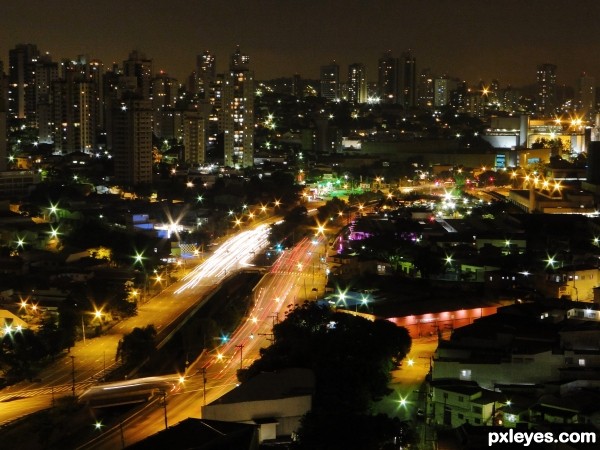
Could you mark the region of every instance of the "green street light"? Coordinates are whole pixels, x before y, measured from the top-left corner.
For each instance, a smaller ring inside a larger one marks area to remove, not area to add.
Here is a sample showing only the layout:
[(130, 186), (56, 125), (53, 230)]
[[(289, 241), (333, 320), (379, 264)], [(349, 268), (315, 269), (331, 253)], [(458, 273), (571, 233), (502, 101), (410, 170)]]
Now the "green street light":
[(143, 252), (141, 253), (136, 252), (136, 254), (134, 257), (134, 264), (135, 264), (139, 263), (143, 265), (143, 261), (144, 257), (143, 256)]
[(546, 262), (546, 267), (551, 267), (553, 270), (555, 265), (556, 261), (554, 256), (549, 256), (548, 254), (548, 258), (544, 261)]

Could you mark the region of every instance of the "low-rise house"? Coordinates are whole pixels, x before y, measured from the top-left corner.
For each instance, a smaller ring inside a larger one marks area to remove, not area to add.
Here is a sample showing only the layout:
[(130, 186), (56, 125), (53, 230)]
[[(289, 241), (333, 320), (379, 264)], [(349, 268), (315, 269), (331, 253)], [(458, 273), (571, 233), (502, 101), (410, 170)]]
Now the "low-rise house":
[(435, 424), (455, 428), (464, 424), (483, 425), (493, 425), (498, 424), (497, 416), (499, 409), (507, 403), (506, 397), (501, 393), (483, 389), (475, 382), (455, 380), (435, 380), (430, 383), (430, 392), (431, 400), (429, 404), (428, 416), (432, 418)]
[(300, 419), (312, 408), (312, 398), (315, 387), (314, 373), (310, 369), (293, 368), (275, 372), (264, 372), (243, 383), (211, 404), (202, 407), (202, 418), (230, 422), (239, 422), (259, 425), (259, 442), (270, 441), (277, 441), (288, 442), (292, 441), (300, 425)]

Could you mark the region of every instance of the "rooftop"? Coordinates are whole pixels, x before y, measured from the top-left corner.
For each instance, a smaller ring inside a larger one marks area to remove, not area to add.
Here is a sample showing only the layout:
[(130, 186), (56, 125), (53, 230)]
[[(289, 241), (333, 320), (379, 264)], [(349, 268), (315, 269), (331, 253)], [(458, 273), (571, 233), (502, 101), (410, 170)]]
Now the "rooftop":
[(315, 378), (312, 370), (301, 368), (292, 368), (276, 372), (264, 372), (250, 379), (212, 403), (213, 405), (249, 402), (253, 401), (272, 400), (301, 396), (310, 395), (314, 392), (315, 386)]

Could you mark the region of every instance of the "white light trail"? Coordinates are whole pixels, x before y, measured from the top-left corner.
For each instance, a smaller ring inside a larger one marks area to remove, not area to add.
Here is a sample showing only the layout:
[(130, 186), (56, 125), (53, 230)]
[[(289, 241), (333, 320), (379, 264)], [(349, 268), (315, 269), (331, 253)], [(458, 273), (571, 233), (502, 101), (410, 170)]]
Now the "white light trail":
[(217, 283), (229, 273), (242, 267), (248, 265), (250, 260), (254, 258), (256, 254), (264, 250), (268, 245), (268, 237), (269, 229), (267, 225), (261, 225), (253, 229), (242, 232), (231, 238), (222, 244), (205, 262), (198, 266), (183, 278), (186, 282), (178, 289), (174, 292), (177, 294), (194, 287), (203, 280), (210, 279), (211, 284)]

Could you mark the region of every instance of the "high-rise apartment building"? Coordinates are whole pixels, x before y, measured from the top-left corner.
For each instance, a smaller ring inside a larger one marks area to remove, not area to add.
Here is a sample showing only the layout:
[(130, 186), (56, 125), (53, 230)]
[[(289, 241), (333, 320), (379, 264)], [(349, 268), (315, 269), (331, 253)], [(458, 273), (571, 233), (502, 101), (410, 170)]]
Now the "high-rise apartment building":
[(435, 78), (433, 74), (429, 68), (427, 68), (422, 70), (419, 76), (418, 95), (418, 99), (417, 103), (419, 108), (428, 109), (433, 108), (434, 104), (434, 89), (435, 91), (434, 82)]
[(183, 132), (184, 154), (184, 161), (189, 164), (198, 165), (205, 163), (205, 129), (206, 129), (203, 117), (197, 111), (186, 111), (183, 115)]
[(58, 63), (52, 61), (49, 54), (39, 56), (35, 66), (35, 99), (36, 119), (38, 131), (38, 141), (41, 143), (53, 143), (54, 124), (53, 111), (53, 96), (52, 87), (59, 77), (59, 72)]
[(33, 44), (19, 44), (14, 49), (9, 50), (9, 91), (8, 102), (9, 108), (8, 113), (11, 118), (24, 119), (26, 123), (32, 126), (36, 126), (35, 81), (35, 66), (39, 57), (39, 52), (37, 46)]
[(594, 117), (596, 109), (596, 91), (595, 78), (583, 72), (578, 80), (577, 87), (577, 106), (583, 116), (588, 120), (590, 120)]
[(112, 149), (114, 157), (115, 175), (117, 183), (130, 186), (152, 183), (152, 109), (150, 101), (137, 98), (131, 95), (124, 95), (120, 102), (114, 104), (111, 115), (112, 121), (111, 131), (112, 135)]
[(409, 51), (402, 53), (399, 63), (399, 77), (398, 75), (399, 86), (400, 102), (406, 110), (417, 106), (417, 86), (416, 63), (416, 59), (409, 50)]
[(330, 101), (334, 101), (340, 97), (339, 65), (334, 61), (328, 65), (321, 66), (320, 71), (320, 95)]
[(449, 104), (451, 99), (452, 93), (458, 86), (458, 82), (445, 76), (440, 78), (436, 78), (434, 81), (434, 107), (441, 107), (445, 106)]
[(153, 130), (155, 135), (159, 137), (164, 137), (162, 132), (165, 128), (162, 123), (163, 119), (169, 120), (172, 115), (176, 105), (179, 86), (177, 80), (169, 76), (166, 72), (161, 71), (152, 79), (152, 93), (151, 97), (153, 112)]
[(195, 88), (198, 98), (205, 99), (209, 96), (208, 92), (210, 89), (210, 85), (216, 80), (216, 57), (208, 50), (197, 56), (196, 63), (196, 74), (195, 72), (196, 84)]
[(378, 63), (378, 76), (379, 96), (382, 102), (393, 104), (397, 103), (399, 94), (398, 89), (398, 59), (393, 57), (391, 50), (383, 54)]
[(74, 61), (64, 61), (63, 65), (64, 77), (53, 83), (53, 105), (54, 143), (56, 151), (64, 153), (79, 151), (90, 153), (96, 148), (97, 126), (97, 115), (94, 107), (95, 91), (93, 84), (84, 77), (81, 72), (82, 68)]
[[(250, 60), (249, 56), (243, 55), (238, 47), (231, 57), (228, 73), (223, 77), (220, 89), (215, 89), (215, 96), (221, 96), (221, 106), (215, 106), (218, 111), (218, 122), (219, 132), (223, 133), (224, 153), (224, 165), (231, 167), (250, 167), (254, 163), (254, 75), (249, 68)], [(218, 97), (214, 100), (218, 102)]]
[[(0, 172), (3, 172), (7, 170), (8, 157), (7, 150), (7, 128), (6, 126), (7, 120), (6, 103), (2, 93), (0, 90)], [(0, 71), (0, 76), (2, 73)]]
[(348, 101), (352, 103), (365, 103), (367, 100), (367, 92), (366, 69), (364, 65), (360, 63), (350, 64), (348, 71)]
[(147, 100), (151, 99), (152, 88), (153, 68), (152, 60), (147, 58), (145, 54), (136, 50), (131, 52), (128, 59), (123, 62), (123, 75), (126, 77), (130, 77), (135, 78), (137, 84), (136, 89), (137, 95), (142, 99)]
[(548, 117), (552, 116), (556, 111), (557, 106), (556, 77), (557, 65), (546, 63), (537, 66), (537, 79), (536, 111), (541, 115)]
[(8, 78), (5, 72), (4, 67), (5, 69), (4, 62), (0, 60), (0, 102), (2, 102), (1, 108), (6, 112), (8, 111)]

